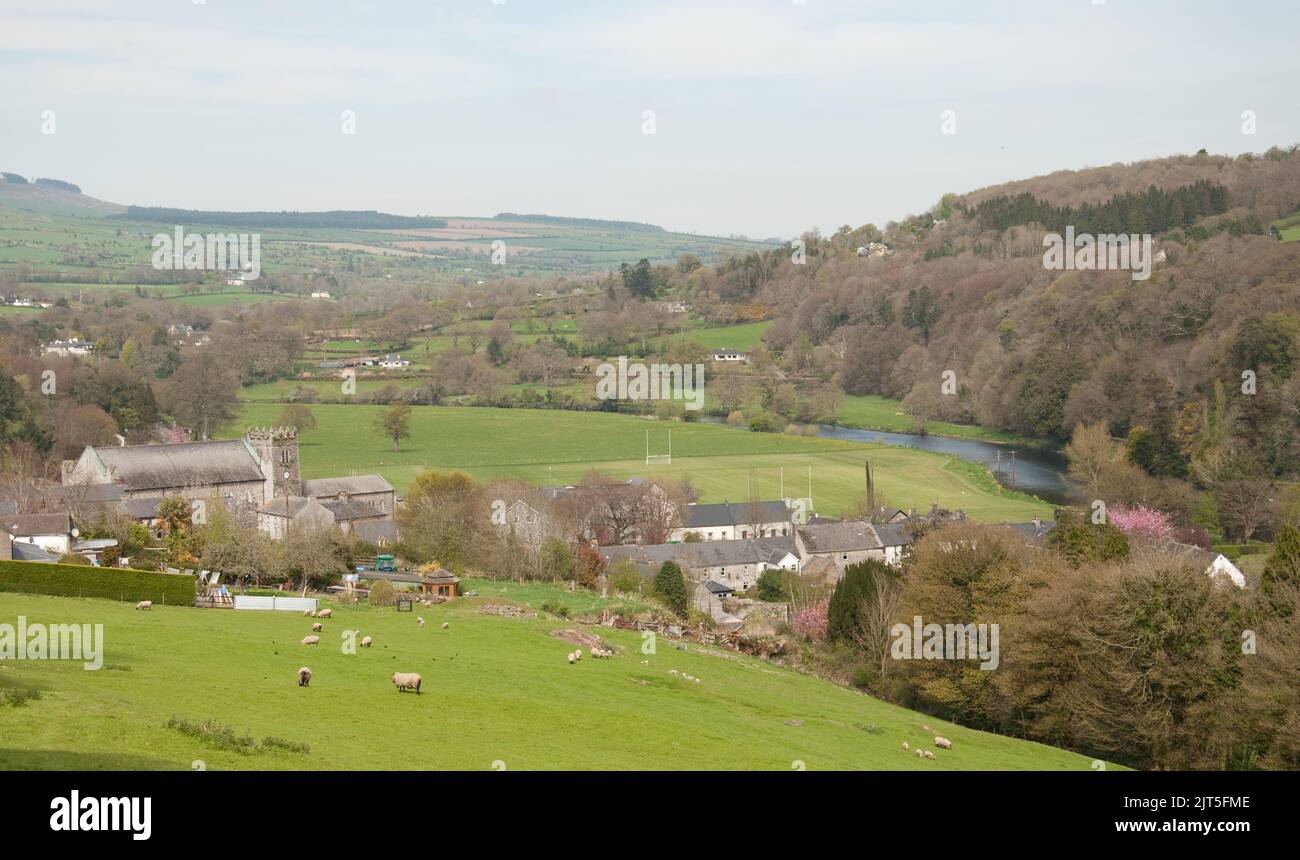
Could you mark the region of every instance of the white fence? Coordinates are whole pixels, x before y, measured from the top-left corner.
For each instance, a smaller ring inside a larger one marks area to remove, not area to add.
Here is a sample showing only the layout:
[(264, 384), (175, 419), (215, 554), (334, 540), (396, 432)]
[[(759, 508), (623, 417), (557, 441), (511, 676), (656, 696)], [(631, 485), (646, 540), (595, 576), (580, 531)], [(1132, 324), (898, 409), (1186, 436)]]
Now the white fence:
[(238, 610), (287, 611), (303, 612), (309, 610), (316, 611), (318, 602), (316, 598), (255, 596), (238, 595), (234, 596), (234, 608)]

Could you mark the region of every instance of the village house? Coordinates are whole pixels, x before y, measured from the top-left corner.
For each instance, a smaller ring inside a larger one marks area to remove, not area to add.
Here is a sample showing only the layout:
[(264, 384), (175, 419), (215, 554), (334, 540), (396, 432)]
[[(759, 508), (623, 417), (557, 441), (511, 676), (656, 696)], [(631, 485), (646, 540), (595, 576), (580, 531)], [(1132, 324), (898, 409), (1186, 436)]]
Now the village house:
[(801, 561), (793, 542), (788, 536), (744, 540), (717, 541), (706, 543), (670, 543), (666, 544), (602, 546), (599, 550), (609, 565), (627, 558), (644, 576), (652, 577), (667, 560), (680, 564), (689, 579), (698, 582), (709, 578), (740, 592), (750, 589), (764, 571), (774, 569), (799, 572)]
[(689, 504), (685, 511), (682, 524), (671, 531), (669, 542), (686, 541), (688, 535), (694, 534), (702, 541), (724, 541), (771, 537), (788, 537), (792, 532), (792, 511), (789, 503), (783, 501), (759, 501), (739, 503)]
[(398, 369), (408, 367), (412, 364), (410, 361), (396, 354), (387, 354), (379, 363), (380, 367), (387, 369)]
[(715, 362), (734, 363), (747, 363), (749, 360), (748, 354), (739, 350), (727, 348), (713, 350), (710, 354), (710, 359)]
[[(6, 517), (0, 523), (0, 527), (8, 538), (4, 543), (23, 544), (35, 547), (57, 558), (70, 552), (73, 538), (71, 518), (67, 512), (56, 513), (12, 514)], [(10, 558), (15, 557), (11, 552)]]
[(74, 337), (66, 340), (54, 340), (42, 346), (42, 355), (57, 355), (63, 357), (69, 357), (76, 356), (83, 357), (91, 355), (94, 349), (94, 344)]

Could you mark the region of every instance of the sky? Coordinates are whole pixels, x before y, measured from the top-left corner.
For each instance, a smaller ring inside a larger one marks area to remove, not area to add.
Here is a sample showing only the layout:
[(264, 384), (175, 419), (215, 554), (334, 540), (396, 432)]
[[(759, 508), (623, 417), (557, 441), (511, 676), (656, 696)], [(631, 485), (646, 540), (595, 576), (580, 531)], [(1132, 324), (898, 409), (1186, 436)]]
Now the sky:
[(1253, 0), (879, 0), (658, 0), (462, 0), (403, 2), (256, 0), (0, 0), (0, 170), (75, 181), (91, 196), (119, 203), (230, 210), (373, 209), (411, 215), (487, 215), (514, 212), (644, 221), (681, 231), (766, 238), (894, 220), (929, 209), (942, 195), (1049, 172), (1198, 151), (1235, 154), (1300, 143), (1300, 3)]

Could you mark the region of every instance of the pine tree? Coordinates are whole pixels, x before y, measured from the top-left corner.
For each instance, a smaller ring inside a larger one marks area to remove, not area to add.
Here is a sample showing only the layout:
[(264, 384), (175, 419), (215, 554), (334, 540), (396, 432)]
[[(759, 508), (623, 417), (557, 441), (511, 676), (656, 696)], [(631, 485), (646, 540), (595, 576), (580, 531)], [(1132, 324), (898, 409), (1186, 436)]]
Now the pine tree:
[(895, 574), (884, 562), (872, 559), (849, 566), (835, 588), (830, 600), (827, 612), (827, 639), (831, 641), (851, 641), (859, 625), (861, 603), (876, 593), (878, 576), (887, 577)]
[(1261, 589), (1265, 600), (1277, 610), (1281, 611), (1281, 601), (1275, 600), (1278, 590), (1287, 586), (1300, 587), (1300, 531), (1289, 525), (1280, 530), (1275, 540), (1273, 552), (1266, 564), (1262, 574)]

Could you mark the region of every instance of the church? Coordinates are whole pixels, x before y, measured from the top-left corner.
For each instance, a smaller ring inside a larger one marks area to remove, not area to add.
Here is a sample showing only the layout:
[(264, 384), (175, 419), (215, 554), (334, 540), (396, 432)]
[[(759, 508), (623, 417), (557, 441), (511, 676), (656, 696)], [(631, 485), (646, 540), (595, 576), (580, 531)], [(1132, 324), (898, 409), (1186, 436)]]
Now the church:
[(120, 493), (121, 506), (137, 519), (150, 519), (162, 498), (172, 495), (191, 500), (206, 500), (217, 494), (231, 510), (255, 519), (260, 529), (279, 539), (293, 523), (319, 525), (331, 522), (346, 532), (378, 545), (396, 540), (394, 488), (378, 474), (305, 480), (301, 479), (297, 430), (292, 427), (250, 428), (242, 439), (150, 445), (86, 447), (78, 459), (63, 462), (62, 481), (65, 487), (111, 487)]

